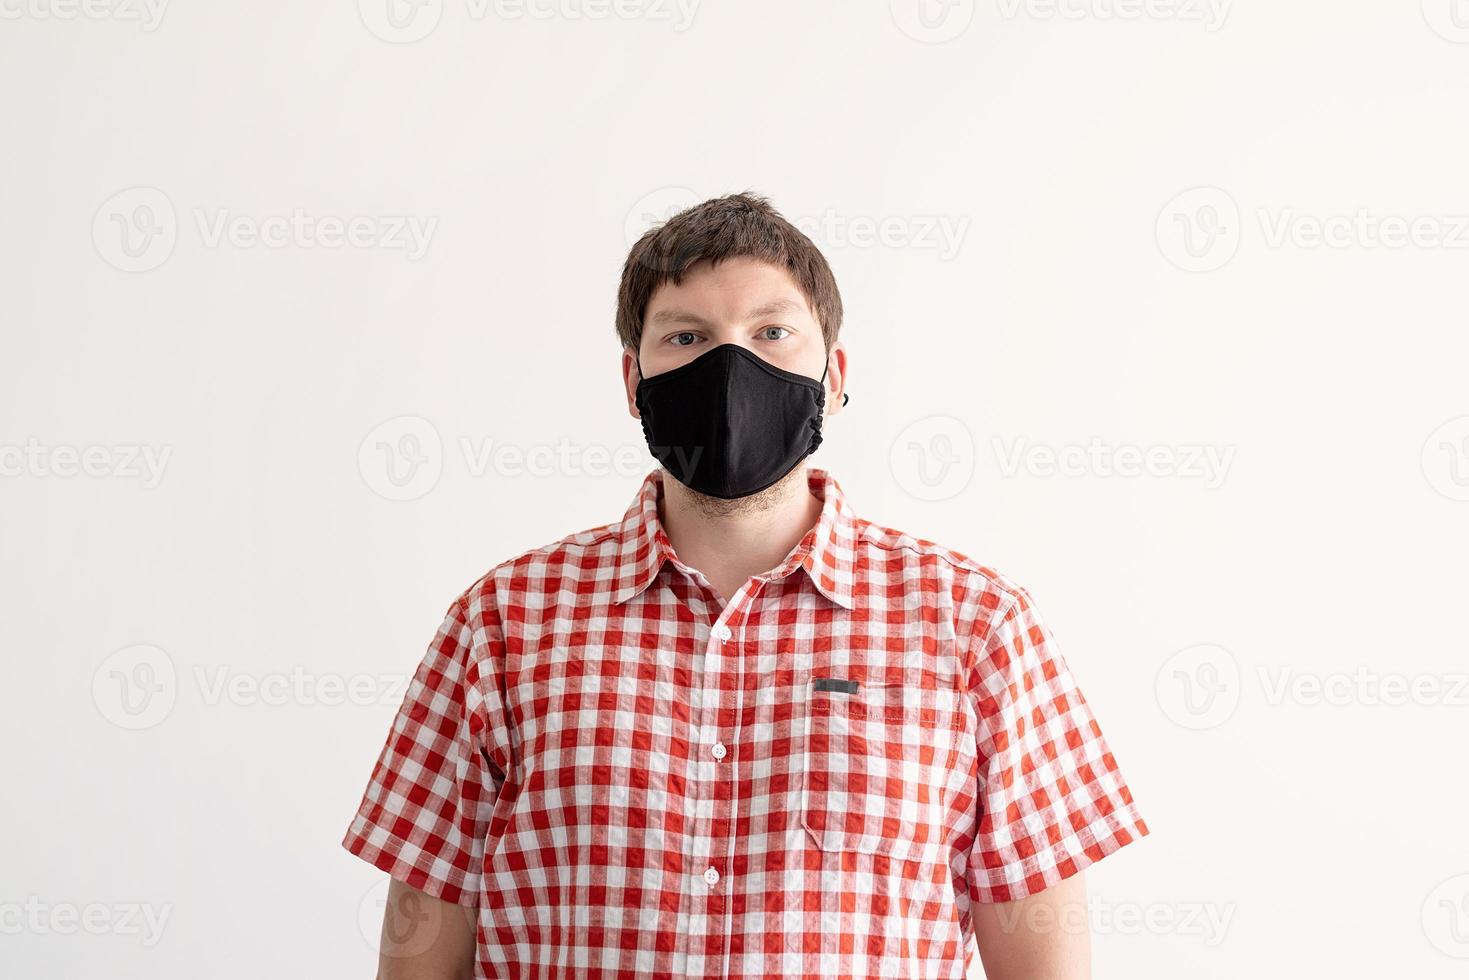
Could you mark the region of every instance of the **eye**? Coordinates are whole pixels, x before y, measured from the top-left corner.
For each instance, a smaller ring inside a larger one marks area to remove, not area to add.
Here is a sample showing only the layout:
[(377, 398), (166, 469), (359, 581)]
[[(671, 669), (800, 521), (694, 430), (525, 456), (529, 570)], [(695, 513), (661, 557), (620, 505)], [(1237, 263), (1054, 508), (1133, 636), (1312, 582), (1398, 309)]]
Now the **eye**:
[(674, 335), (670, 340), (676, 346), (690, 346), (698, 339), (695, 333), (686, 331)]
[(762, 339), (776, 341), (781, 339), (791, 331), (785, 326), (770, 326), (762, 329), (761, 334)]

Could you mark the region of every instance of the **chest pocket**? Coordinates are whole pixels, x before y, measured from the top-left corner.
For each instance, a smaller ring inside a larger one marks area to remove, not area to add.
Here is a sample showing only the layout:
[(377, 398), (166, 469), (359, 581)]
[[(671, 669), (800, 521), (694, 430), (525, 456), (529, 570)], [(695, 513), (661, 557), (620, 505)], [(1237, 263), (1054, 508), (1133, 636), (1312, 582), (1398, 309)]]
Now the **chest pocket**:
[(902, 856), (942, 841), (960, 719), (956, 691), (918, 685), (871, 686), (837, 678), (815, 677), (806, 684), (801, 824), (823, 852), (846, 851)]

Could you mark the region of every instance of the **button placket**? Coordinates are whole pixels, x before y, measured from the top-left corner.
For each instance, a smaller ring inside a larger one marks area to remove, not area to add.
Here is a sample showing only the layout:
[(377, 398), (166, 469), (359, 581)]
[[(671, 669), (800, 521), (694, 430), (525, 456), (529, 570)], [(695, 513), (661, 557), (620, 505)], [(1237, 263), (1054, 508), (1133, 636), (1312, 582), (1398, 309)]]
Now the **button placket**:
[[(706, 656), (706, 674), (714, 683), (715, 699), (717, 704), (720, 697), (719, 673), (725, 661), (721, 654), (723, 645), (733, 639), (734, 632), (726, 622), (718, 622), (710, 630), (711, 641)], [(705, 742), (706, 746), (713, 739), (710, 753), (715, 761), (723, 760), (727, 753), (727, 749), (723, 742), (718, 740), (717, 717), (717, 708), (715, 714), (715, 725), (707, 727)], [(718, 779), (718, 772), (712, 772), (707, 776), (711, 781)]]
[(711, 953), (728, 944), (728, 919), (731, 909), (726, 887), (721, 887), (732, 857), (733, 771), (726, 771), (722, 762), (730, 754), (722, 739), (732, 713), (738, 714), (730, 680), (741, 673), (738, 662), (731, 664), (728, 644), (735, 639), (737, 629), (723, 619), (741, 615), (737, 609), (728, 606), (709, 630), (705, 646), (701, 676), (701, 705), (698, 748), (694, 754), (699, 798), (708, 805), (698, 808), (693, 867), (704, 867), (700, 875), (703, 880), (701, 904), (709, 932), (700, 940)]

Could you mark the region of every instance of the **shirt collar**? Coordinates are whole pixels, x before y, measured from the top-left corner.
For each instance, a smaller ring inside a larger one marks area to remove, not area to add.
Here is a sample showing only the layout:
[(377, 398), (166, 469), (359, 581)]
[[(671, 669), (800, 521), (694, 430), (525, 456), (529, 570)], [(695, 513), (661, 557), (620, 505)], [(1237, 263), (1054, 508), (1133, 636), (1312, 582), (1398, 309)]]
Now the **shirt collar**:
[[(821, 593), (845, 608), (853, 608), (854, 575), (853, 571), (856, 530), (852, 512), (837, 481), (824, 469), (809, 466), (806, 472), (810, 491), (823, 502), (817, 522), (776, 568), (765, 575), (770, 579), (781, 579), (801, 567)], [(656, 576), (665, 560), (678, 560), (659, 518), (658, 507), (663, 495), (664, 470), (660, 467), (649, 472), (620, 524), (614, 526), (621, 544), (612, 603), (619, 604), (643, 592)]]

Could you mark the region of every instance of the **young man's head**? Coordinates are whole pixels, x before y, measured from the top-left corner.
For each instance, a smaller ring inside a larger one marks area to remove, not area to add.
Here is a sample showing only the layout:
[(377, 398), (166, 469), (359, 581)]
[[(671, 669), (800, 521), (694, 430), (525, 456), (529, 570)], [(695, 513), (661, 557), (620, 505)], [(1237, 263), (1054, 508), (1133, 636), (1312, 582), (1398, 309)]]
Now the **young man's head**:
[[(837, 339), (842, 317), (841, 297), (829, 266), (815, 245), (759, 195), (744, 193), (712, 199), (685, 210), (644, 234), (631, 250), (622, 273), (615, 326), (624, 349), (623, 373), (630, 415), (642, 419), (650, 446), (669, 471), (709, 508), (727, 512), (778, 495), (804, 472), (801, 460), (820, 440), (821, 417), (839, 412), (846, 373), (846, 351)], [(681, 452), (660, 456), (659, 443)]]

